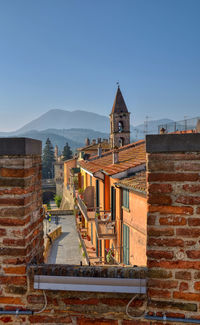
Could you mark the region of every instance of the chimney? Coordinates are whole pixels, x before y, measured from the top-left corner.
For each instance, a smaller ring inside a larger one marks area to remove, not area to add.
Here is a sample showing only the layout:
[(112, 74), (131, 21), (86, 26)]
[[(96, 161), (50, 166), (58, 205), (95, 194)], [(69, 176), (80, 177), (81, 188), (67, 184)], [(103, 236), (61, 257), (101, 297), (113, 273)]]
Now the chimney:
[(113, 160), (113, 164), (117, 164), (119, 162), (118, 158), (119, 150), (118, 149), (114, 149), (113, 152), (112, 156)]
[(90, 145), (90, 140), (91, 139), (87, 138), (85, 140), (85, 145), (88, 146)]
[(102, 153), (102, 147), (100, 143), (98, 146), (98, 157), (101, 157)]
[(95, 145), (96, 143), (96, 139), (92, 139), (92, 144)]
[(165, 134), (166, 130), (163, 126), (160, 130), (160, 134)]
[(100, 142), (101, 144), (101, 138), (100, 137), (97, 139), (99, 145)]

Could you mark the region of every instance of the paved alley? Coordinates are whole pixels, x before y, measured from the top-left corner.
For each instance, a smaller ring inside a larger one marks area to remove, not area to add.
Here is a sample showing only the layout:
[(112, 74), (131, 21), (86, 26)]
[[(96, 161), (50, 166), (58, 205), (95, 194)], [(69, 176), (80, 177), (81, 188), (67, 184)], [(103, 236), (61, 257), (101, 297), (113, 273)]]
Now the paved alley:
[[(75, 219), (74, 215), (67, 215), (65, 216), (59, 216), (58, 220), (60, 225), (62, 226), (62, 233), (60, 237), (54, 241), (49, 255), (48, 262), (50, 264), (71, 264), (80, 265), (80, 260), (84, 265), (84, 258), (82, 255), (82, 251), (79, 246), (80, 242), (79, 243), (79, 238), (76, 229)], [(52, 217), (52, 222), (54, 222), (54, 217)]]

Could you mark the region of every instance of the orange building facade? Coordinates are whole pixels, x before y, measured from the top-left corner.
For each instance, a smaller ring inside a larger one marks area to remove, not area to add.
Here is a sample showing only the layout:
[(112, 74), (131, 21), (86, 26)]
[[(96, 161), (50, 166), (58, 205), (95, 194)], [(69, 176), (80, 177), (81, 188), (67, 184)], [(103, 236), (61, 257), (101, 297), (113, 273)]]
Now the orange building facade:
[[(95, 251), (98, 258), (98, 263), (132, 265), (146, 265), (146, 239), (147, 209), (145, 172), (141, 176), (141, 171), (145, 170), (145, 150), (144, 141), (140, 141), (120, 148), (119, 150), (112, 150), (93, 160), (79, 162), (81, 170), (81, 186), (83, 191), (82, 196), (78, 195), (77, 201), (82, 217), (82, 226)], [(136, 179), (141, 179), (143, 183), (141, 192), (136, 185)], [(126, 180), (130, 183), (126, 187)]]

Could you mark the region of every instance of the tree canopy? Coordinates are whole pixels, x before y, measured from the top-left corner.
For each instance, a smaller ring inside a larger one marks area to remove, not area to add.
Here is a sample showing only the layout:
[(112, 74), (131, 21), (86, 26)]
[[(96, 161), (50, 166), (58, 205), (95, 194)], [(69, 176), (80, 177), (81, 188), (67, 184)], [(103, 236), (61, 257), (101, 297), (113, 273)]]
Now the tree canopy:
[(71, 149), (69, 145), (68, 146), (68, 142), (67, 142), (63, 149), (62, 154), (63, 157), (62, 160), (67, 160), (72, 158), (73, 156), (72, 150)]
[(43, 150), (42, 161), (42, 177), (46, 179), (55, 177), (54, 176), (54, 166), (53, 164), (55, 160), (54, 155), (54, 151), (53, 147), (49, 138), (47, 138), (45, 146)]

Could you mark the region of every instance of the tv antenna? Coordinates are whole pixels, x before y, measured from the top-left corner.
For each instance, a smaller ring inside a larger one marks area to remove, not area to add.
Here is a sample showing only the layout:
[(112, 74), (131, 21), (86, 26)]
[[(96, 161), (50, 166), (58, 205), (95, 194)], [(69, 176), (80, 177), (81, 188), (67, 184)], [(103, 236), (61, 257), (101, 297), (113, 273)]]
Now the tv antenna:
[(147, 115), (145, 118), (144, 125), (144, 134), (145, 136), (148, 132), (148, 123), (150, 116)]

